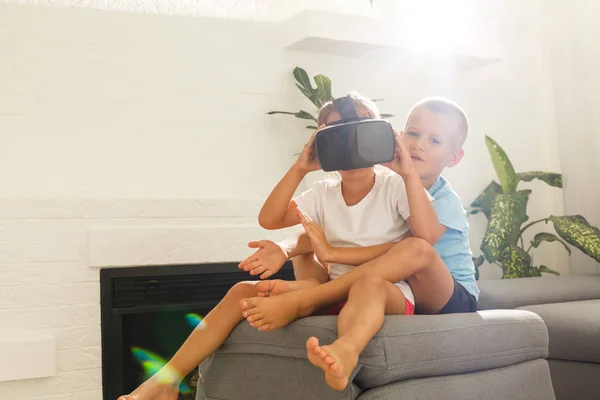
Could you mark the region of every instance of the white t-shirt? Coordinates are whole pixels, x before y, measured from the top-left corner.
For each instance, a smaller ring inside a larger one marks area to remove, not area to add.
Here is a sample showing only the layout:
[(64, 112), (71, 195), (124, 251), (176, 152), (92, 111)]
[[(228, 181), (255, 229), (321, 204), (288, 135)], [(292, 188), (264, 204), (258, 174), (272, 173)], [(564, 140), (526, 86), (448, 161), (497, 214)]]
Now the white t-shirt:
[[(301, 210), (303, 211), (322, 228), (329, 243), (334, 247), (362, 247), (400, 241), (409, 230), (406, 220), (410, 215), (410, 211), (404, 181), (398, 174), (384, 167), (375, 167), (375, 183), (370, 192), (356, 205), (348, 206), (343, 198), (341, 180), (327, 180), (315, 182), (312, 188), (302, 193), (293, 199)], [(330, 279), (334, 279), (355, 267), (331, 262), (329, 269)], [(405, 296), (414, 304), (414, 297), (405, 281), (398, 284)], [(427, 194), (428, 198), (433, 201), (427, 190), (423, 189)]]

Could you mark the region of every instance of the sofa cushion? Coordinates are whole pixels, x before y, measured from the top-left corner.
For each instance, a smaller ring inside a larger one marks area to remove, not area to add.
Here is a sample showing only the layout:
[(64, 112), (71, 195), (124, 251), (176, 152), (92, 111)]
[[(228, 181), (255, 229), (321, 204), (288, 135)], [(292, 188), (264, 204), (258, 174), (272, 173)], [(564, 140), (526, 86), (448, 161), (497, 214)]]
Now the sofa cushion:
[(480, 289), (479, 310), (498, 309), (510, 309), (529, 305), (598, 299), (600, 299), (600, 276), (551, 276), (547, 277), (477, 281)]
[(581, 361), (600, 363), (600, 300), (583, 301), (527, 306), (519, 309), (532, 311), (540, 316), (546, 324), (550, 336), (549, 351), (549, 358), (562, 360)]
[(488, 399), (501, 400), (554, 400), (553, 386), (548, 368), (548, 363), (544, 358), (490, 370), (479, 371), (467, 374), (453, 375), (415, 379), (393, 383), (369, 390), (360, 396), (357, 400), (394, 400), (449, 399), (472, 400)]
[[(406, 379), (453, 374), (496, 368), (545, 357), (548, 351), (548, 336), (544, 323), (536, 314), (522, 310), (494, 310), (467, 314), (424, 316), (386, 316), (383, 327), (370, 342), (361, 355), (358, 366), (354, 373), (354, 383), (363, 390)], [(332, 343), (337, 337), (336, 318), (328, 315), (301, 319), (280, 330), (266, 333), (257, 331), (244, 322), (238, 325), (221, 348), (205, 363), (203, 373), (209, 374), (217, 372), (207, 367), (219, 357), (224, 358), (228, 355), (234, 355), (242, 360), (250, 354), (270, 355), (289, 360), (287, 365), (280, 360), (277, 366), (284, 369), (292, 366), (291, 360), (303, 359), (307, 364), (305, 342), (311, 336), (317, 336), (323, 344)], [(323, 382), (322, 373), (318, 373), (319, 382)], [(274, 360), (271, 356), (264, 360)], [(238, 380), (244, 376), (235, 376)]]

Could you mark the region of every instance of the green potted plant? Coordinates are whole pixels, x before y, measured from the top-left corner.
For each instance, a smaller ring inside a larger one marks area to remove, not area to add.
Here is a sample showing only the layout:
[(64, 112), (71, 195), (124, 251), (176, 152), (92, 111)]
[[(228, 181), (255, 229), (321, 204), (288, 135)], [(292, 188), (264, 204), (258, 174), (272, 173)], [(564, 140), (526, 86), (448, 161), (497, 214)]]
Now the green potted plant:
[[(293, 75), (296, 82), (296, 86), (303, 95), (310, 100), (317, 110), (321, 108), (326, 103), (335, 99), (332, 94), (332, 84), (330, 78), (321, 74), (314, 76), (315, 87), (314, 88), (307, 73), (304, 69), (296, 66), (293, 71)], [(279, 111), (271, 111), (267, 113), (268, 115), (281, 114), (292, 115), (298, 118), (311, 121), (313, 123), (305, 127), (312, 130), (317, 129), (317, 119), (313, 113), (303, 110), (297, 112)], [(380, 114), (382, 118), (387, 118), (395, 116), (390, 114)], [(379, 101), (382, 99), (372, 99), (372, 101)]]
[[(493, 180), (473, 202), (468, 210), (470, 214), (484, 213), (488, 221), (488, 225), (480, 247), (482, 255), (474, 259), (478, 279), (479, 267), (485, 260), (502, 268), (503, 273), (502, 278), (539, 277), (542, 272), (559, 275), (556, 271), (544, 265), (536, 265), (532, 253), (542, 242), (559, 242), (571, 255), (571, 244), (600, 263), (600, 229), (590, 225), (584, 217), (579, 215), (565, 216), (552, 216), (527, 223), (529, 218), (526, 212), (531, 189), (518, 189), (519, 183), (538, 179), (553, 187), (562, 188), (562, 174), (537, 171), (516, 173), (510, 160), (502, 148), (491, 138), (486, 135), (485, 140), (499, 183)], [(523, 239), (523, 233), (535, 224), (552, 222), (556, 234), (548, 232), (537, 233), (531, 242), (526, 245)]]

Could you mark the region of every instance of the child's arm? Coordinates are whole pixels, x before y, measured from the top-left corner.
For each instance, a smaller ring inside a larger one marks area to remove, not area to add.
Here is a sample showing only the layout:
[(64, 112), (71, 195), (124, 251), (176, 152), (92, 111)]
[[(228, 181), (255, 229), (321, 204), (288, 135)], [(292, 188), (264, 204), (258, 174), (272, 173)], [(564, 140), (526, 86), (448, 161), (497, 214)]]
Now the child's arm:
[(288, 238), (278, 243), (284, 252), (287, 256), (288, 260), (300, 255), (304, 255), (313, 252), (313, 248), (310, 240), (305, 230), (300, 230)]
[(269, 230), (280, 229), (299, 224), (300, 222), (295, 212), (296, 204), (291, 200), (300, 183), (307, 173), (320, 169), (316, 157), (316, 152), (314, 148), (314, 140), (317, 130), (313, 134), (304, 148), (295, 164), (289, 170), (273, 190), (262, 207), (258, 217), (260, 226)]
[(305, 230), (300, 236), (300, 240), (307, 238), (311, 247), (311, 251), (314, 251), (318, 259), (323, 262), (332, 263), (337, 263), (357, 266), (374, 259), (384, 254), (392, 248), (396, 243), (386, 243), (379, 245), (360, 247), (332, 247), (327, 240), (321, 227), (316, 223), (305, 213), (301, 210), (297, 209), (299, 218)]
[(381, 256), (390, 250), (396, 243), (392, 242), (390, 243), (386, 243), (379, 245), (360, 247), (332, 247), (327, 260), (324, 260), (330, 263), (337, 263), (355, 266), (358, 266)]
[(415, 172), (413, 175), (403, 176), (405, 183), (410, 213), (410, 217), (407, 219), (412, 235), (424, 239), (432, 245), (435, 245), (445, 232), (447, 227), (440, 224), (436, 213), (431, 203), (424, 190), (420, 178)]
[(265, 229), (272, 230), (284, 228), (296, 225), (300, 222), (294, 211), (297, 205), (291, 200), (298, 186), (306, 174), (294, 164), (273, 190), (265, 202), (259, 214), (258, 219), (260, 226)]
[(394, 130), (395, 136), (395, 158), (390, 164), (390, 168), (403, 177), (405, 185), (410, 215), (407, 219), (412, 235), (425, 240), (433, 245), (439, 240), (447, 228), (440, 224), (436, 213), (417, 173), (414, 167), (411, 156), (398, 133)]

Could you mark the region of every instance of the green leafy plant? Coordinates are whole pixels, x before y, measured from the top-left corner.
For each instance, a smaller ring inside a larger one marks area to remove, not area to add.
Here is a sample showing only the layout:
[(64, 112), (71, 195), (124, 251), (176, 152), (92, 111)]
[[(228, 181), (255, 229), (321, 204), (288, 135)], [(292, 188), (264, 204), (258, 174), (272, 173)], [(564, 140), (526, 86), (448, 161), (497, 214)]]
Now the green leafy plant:
[[(538, 248), (543, 242), (559, 242), (570, 255), (571, 251), (570, 245), (574, 246), (600, 263), (600, 230), (589, 224), (585, 218), (579, 215), (567, 216), (552, 216), (525, 224), (529, 218), (526, 213), (527, 206), (531, 190), (527, 189), (518, 190), (519, 183), (538, 179), (553, 187), (562, 188), (562, 174), (537, 171), (516, 173), (510, 160), (502, 148), (491, 138), (486, 135), (485, 140), (499, 183), (493, 180), (473, 202), (468, 210), (470, 214), (484, 213), (489, 223), (480, 247), (483, 254), (473, 260), (476, 267), (476, 275), (479, 276), (479, 268), (485, 260), (501, 267), (503, 272), (502, 278), (536, 277), (544, 273), (559, 275), (559, 273), (544, 265), (536, 265), (531, 251)], [(552, 222), (556, 234), (548, 232), (537, 233), (526, 249), (522, 234), (535, 224)]]
[[(299, 67), (295, 67), (293, 71), (293, 75), (296, 82), (296, 86), (303, 95), (311, 101), (311, 102), (318, 110), (326, 103), (335, 99), (332, 94), (332, 83), (330, 78), (324, 75), (320, 74), (313, 77), (316, 87), (313, 86), (309, 77), (306, 71)], [(317, 120), (313, 113), (303, 110), (297, 112), (279, 111), (271, 111), (267, 113), (268, 115), (281, 114), (292, 115), (298, 118), (314, 122), (315, 123), (305, 127), (312, 130), (317, 129)], [(380, 114), (382, 118), (387, 118), (395, 116), (390, 114)], [(374, 99), (371, 101), (379, 101), (382, 99)]]

